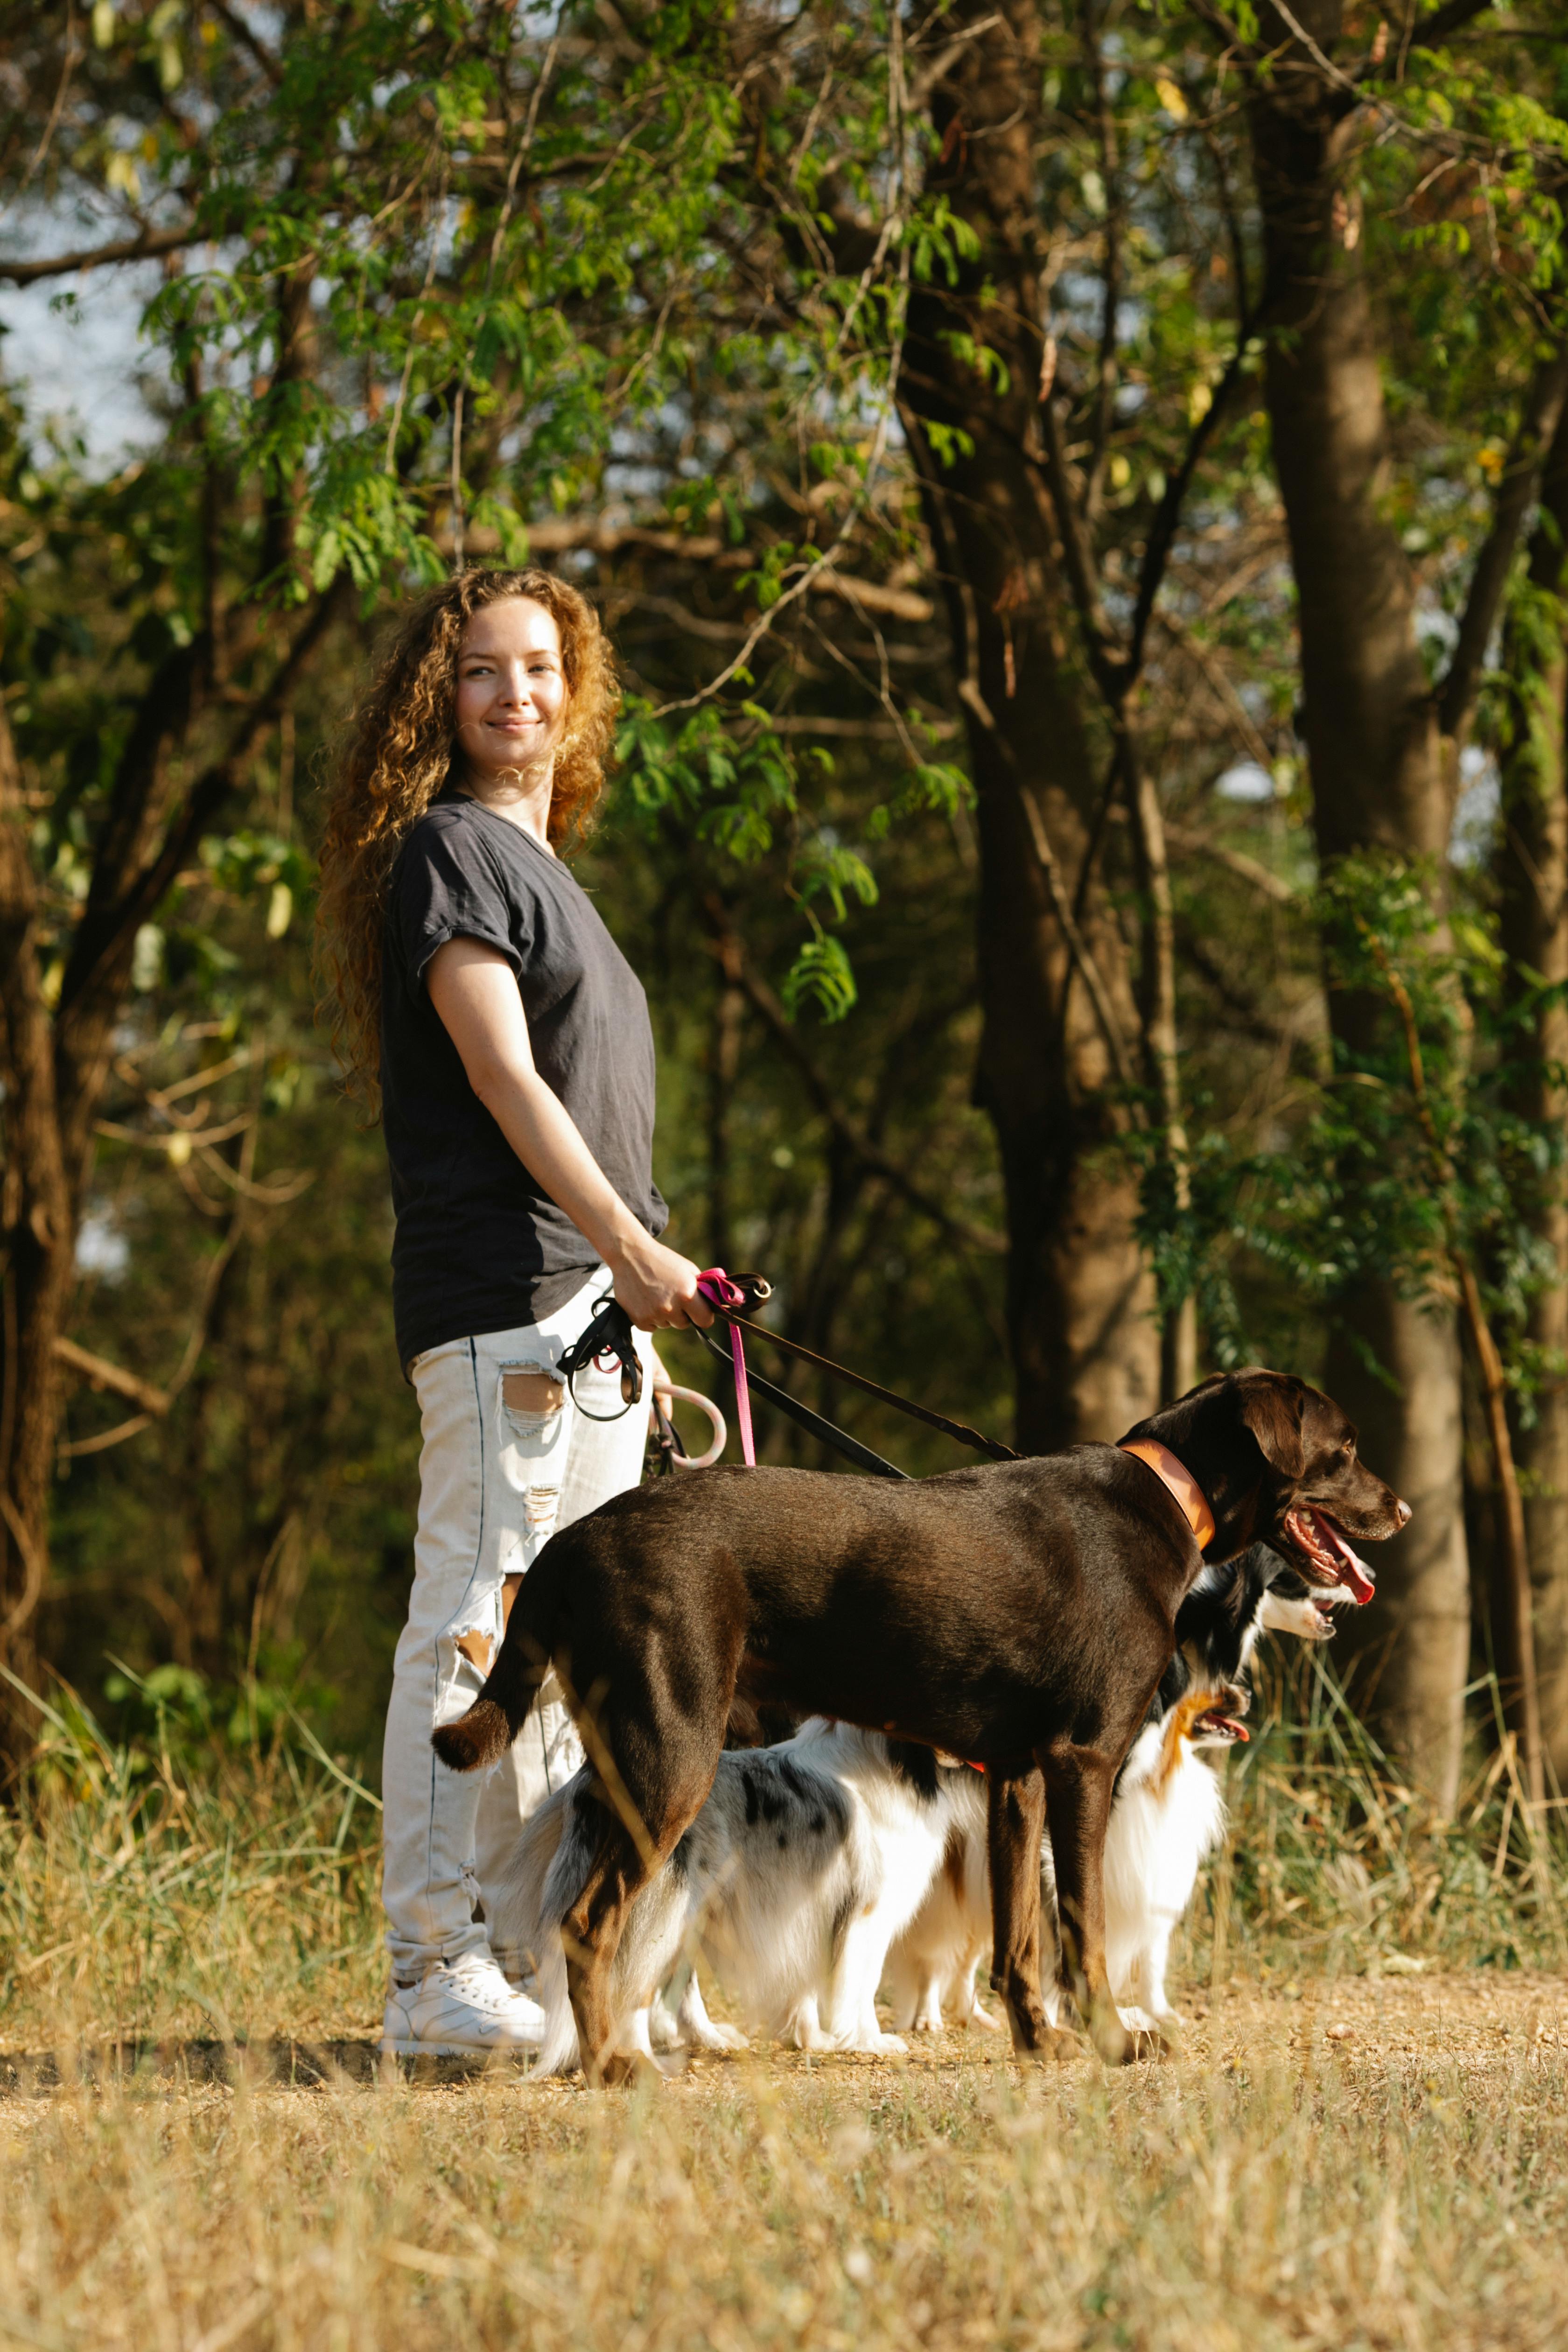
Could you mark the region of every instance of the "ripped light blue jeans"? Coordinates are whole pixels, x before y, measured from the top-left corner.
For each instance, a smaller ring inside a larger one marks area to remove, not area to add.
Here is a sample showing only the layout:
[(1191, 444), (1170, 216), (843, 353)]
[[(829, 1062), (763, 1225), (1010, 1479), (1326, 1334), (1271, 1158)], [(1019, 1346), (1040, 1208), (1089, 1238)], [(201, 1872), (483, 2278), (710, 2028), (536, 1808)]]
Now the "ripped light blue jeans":
[[(502, 1632), (504, 1580), (525, 1573), (552, 1533), (640, 1481), (647, 1426), (647, 1397), (616, 1419), (595, 1421), (577, 1410), (556, 1372), (562, 1352), (582, 1333), (610, 1282), (601, 1269), (559, 1311), (538, 1325), (447, 1342), (416, 1359), (410, 1371), (423, 1419), (419, 1510), (408, 1621), (396, 1650), (384, 1756), (384, 1900), (394, 1978), (409, 1982), (434, 1961), (487, 1947), (484, 1891), (509, 1856), (521, 1822), (581, 1763), (584, 1754), (552, 1675), (511, 1752), (488, 1774), (457, 1775), (440, 1762), (429, 1745), (432, 1729), (463, 1713), (478, 1694)], [(588, 1370), (574, 1384), (589, 1413), (615, 1414), (621, 1405), (617, 1374)], [(637, 1334), (648, 1383), (655, 1361), (647, 1335)]]

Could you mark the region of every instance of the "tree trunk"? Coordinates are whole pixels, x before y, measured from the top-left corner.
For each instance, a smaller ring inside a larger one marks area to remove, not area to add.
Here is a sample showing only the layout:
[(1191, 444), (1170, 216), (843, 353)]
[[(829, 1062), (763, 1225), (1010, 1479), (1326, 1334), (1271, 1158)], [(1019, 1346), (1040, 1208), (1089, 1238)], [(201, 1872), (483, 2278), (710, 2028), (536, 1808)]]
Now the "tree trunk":
[[(901, 391), (949, 603), (978, 797), (980, 975), (984, 1018), (976, 1090), (1000, 1140), (1010, 1236), (1008, 1317), (1017, 1381), (1017, 1443), (1029, 1452), (1115, 1437), (1158, 1403), (1161, 1338), (1152, 1276), (1136, 1235), (1137, 1182), (1101, 1156), (1129, 1117), (1116, 1093), (1139, 1023), (1127, 950), (1099, 882), (1082, 883), (1106, 779), (1087, 724), (1081, 671), (1069, 645), (1056, 526), (1029, 449), (1037, 434), (1037, 394), (1042, 364), (1036, 175), (1041, 27), (1034, 5), (1016, 0), (1001, 11), (964, 5), (949, 11), (944, 31), (977, 26), (934, 91), (931, 106), (940, 149), (927, 179), (973, 227), (982, 250), (950, 287), (942, 273), (911, 295)], [(953, 348), (963, 336), (998, 355), (1006, 383)]]
[[(74, 1265), (74, 1216), (56, 1114), (53, 1043), (37, 951), (37, 892), (26, 830), (26, 812), (8, 718), (0, 703), (0, 996), (5, 1046), (4, 1228), (4, 1363), (0, 1377), (0, 1661), (23, 1681), (36, 1687), (37, 1666), (34, 1626), (47, 1572), (48, 1508), (58, 1411), (58, 1371), (54, 1346)], [(12, 1767), (27, 1753), (36, 1727), (9, 1689), (0, 1707), (0, 1759)]]
[[(1520, 966), (1561, 988), (1568, 983), (1568, 645), (1561, 609), (1541, 608), (1540, 597), (1560, 598), (1568, 587), (1568, 420), (1560, 424), (1542, 484), (1542, 518), (1530, 546), (1530, 596), (1510, 621), (1503, 656), (1512, 702), (1501, 763), (1502, 807), (1496, 861), (1502, 938), (1516, 986)], [(1528, 1337), (1551, 1362), (1531, 1426), (1515, 1428), (1516, 1453), (1526, 1487), (1525, 1512), (1534, 1602), (1536, 1657), (1543, 1742), (1559, 1786), (1568, 1790), (1568, 1381), (1561, 1368), (1568, 1353), (1568, 1201), (1560, 1177), (1536, 1226), (1560, 1276), (1532, 1304)], [(1568, 1007), (1560, 998), (1540, 1008), (1514, 1050), (1521, 1070), (1516, 1107), (1531, 1121), (1560, 1126), (1568, 1108), (1557, 1075), (1568, 1066)], [(1518, 1662), (1500, 1650), (1499, 1666), (1507, 1686)]]
[[(1443, 866), (1450, 830), (1455, 762), (1444, 744), (1415, 628), (1415, 582), (1383, 502), (1389, 471), (1387, 425), (1349, 151), (1357, 132), (1351, 98), (1313, 62), (1281, 18), (1263, 10), (1263, 36), (1282, 42), (1271, 77), (1255, 81), (1250, 122), (1268, 270), (1267, 398), (1299, 597), (1304, 714), (1320, 855), (1325, 867), (1355, 849), (1380, 847)], [(1468, 1574), (1463, 1522), (1460, 1358), (1452, 1308), (1417, 1305), (1374, 1281), (1340, 1303), (1341, 1335), (1331, 1348), (1326, 1383), (1359, 1423), (1365, 1457), (1414, 1507), (1413, 1525), (1381, 1558), (1378, 1601), (1354, 1636), (1379, 1658), (1371, 1703), (1405, 1769), (1447, 1811), (1457, 1793), (1469, 1630)], [(1337, 1037), (1352, 1049), (1366, 1043), (1375, 1009), (1338, 994), (1330, 1006)], [(1340, 0), (1301, 0), (1293, 16), (1324, 49), (1340, 32)], [(1368, 1370), (1369, 1351), (1388, 1379)]]
[[(43, 997), (37, 945), (38, 896), (15, 742), (0, 709), (0, 1109), (5, 1142), (0, 1388), (0, 1659), (25, 1680), (37, 1670), (32, 1627), (47, 1578), (47, 1505), (57, 1448), (59, 1391), (56, 1350), (74, 1281), (75, 1225), (92, 1148), (93, 1129), (140, 924), (152, 919), (183, 863), (240, 782), (258, 743), (276, 719), (328, 627), (341, 593), (335, 583), (314, 599), (263, 689), (253, 694), (226, 752), (179, 793), (171, 759), (196, 716), (207, 651), (201, 639), (170, 656), (151, 680), (121, 752), (93, 853), (92, 875), (52, 1015)], [(7, 1690), (0, 1697), (0, 1757), (16, 1762), (31, 1750), (37, 1718)]]

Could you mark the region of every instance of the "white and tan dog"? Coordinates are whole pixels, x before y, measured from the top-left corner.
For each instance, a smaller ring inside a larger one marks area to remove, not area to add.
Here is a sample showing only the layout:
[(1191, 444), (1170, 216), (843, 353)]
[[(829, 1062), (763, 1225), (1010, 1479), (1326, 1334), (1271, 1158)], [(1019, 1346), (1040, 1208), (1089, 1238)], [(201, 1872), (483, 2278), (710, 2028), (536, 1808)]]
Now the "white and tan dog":
[[(1205, 1576), (1177, 1616), (1178, 1651), (1118, 1778), (1104, 1854), (1107, 1973), (1124, 2025), (1173, 2038), (1184, 2023), (1168, 1999), (1165, 1979), (1171, 1939), (1191, 1901), (1200, 1867), (1224, 1837), (1223, 1793), (1206, 1757), (1246, 1740), (1247, 1692), (1237, 1685), (1262, 1631), (1281, 1631), (1315, 1643), (1332, 1637), (1332, 1608), (1351, 1595), (1313, 1591), (1279, 1555), (1259, 1545)], [(889, 1953), (886, 1980), (900, 2031), (939, 2032), (945, 2021), (991, 2023), (973, 1997), (976, 1969), (990, 1948), (991, 1925), (984, 1784), (955, 1791), (952, 1840), (925, 1903)], [(1056, 1890), (1048, 1839), (1042, 1852), (1042, 1896), (1049, 1917)], [(1047, 1977), (1041, 1993), (1052, 2023), (1060, 2016), (1061, 1989)]]

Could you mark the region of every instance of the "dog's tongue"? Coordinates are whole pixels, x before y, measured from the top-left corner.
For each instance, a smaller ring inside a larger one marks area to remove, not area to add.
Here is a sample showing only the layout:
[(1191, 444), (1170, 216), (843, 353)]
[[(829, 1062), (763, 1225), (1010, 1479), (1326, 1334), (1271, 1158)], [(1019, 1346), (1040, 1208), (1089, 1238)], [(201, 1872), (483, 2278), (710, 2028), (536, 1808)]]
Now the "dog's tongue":
[(1200, 1728), (1206, 1727), (1211, 1732), (1226, 1736), (1242, 1744), (1249, 1744), (1249, 1734), (1242, 1722), (1216, 1708), (1206, 1711), (1198, 1720)]
[(1357, 1604), (1364, 1606), (1375, 1597), (1375, 1587), (1372, 1573), (1332, 1522), (1319, 1514), (1316, 1522), (1333, 1553), (1340, 1570), (1341, 1581), (1349, 1590)]

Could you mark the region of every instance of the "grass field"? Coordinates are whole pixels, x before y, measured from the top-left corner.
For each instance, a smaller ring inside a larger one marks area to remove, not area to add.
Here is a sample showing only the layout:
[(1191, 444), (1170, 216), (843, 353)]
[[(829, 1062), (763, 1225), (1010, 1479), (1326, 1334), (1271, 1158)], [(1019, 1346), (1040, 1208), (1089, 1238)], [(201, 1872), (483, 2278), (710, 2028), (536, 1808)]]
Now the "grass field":
[(1087, 2055), (1061, 2066), (1020, 2068), (990, 2038), (950, 2033), (899, 2063), (778, 2054), (699, 2063), (658, 2092), (616, 2095), (433, 2064), (384, 2081), (372, 2051), (381, 2004), (373, 1801), (346, 1765), (298, 1745), (183, 1754), (172, 1736), (117, 1748), (69, 1712), (56, 1715), (30, 1802), (0, 1826), (0, 2346), (213, 2352), (480, 2346), (1080, 2347), (1548, 2347), (1568, 2342), (1568, 1877), (1522, 1828), (1506, 1757), (1479, 1764), (1454, 1828), (1436, 1832), (1362, 1739), (1328, 1684), (1312, 1675), (1266, 1695), (1264, 1736), (1230, 1765), (1233, 1843), (1199, 1895), (1174, 1978), (1193, 2025), (1181, 2057), (1109, 2076)]

